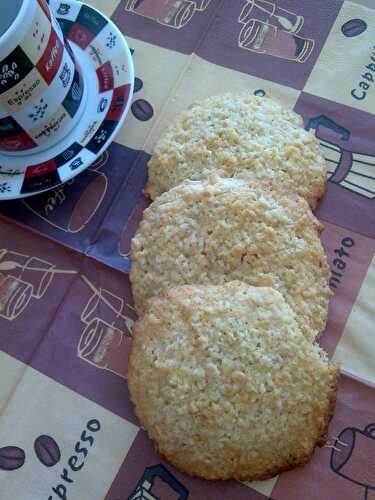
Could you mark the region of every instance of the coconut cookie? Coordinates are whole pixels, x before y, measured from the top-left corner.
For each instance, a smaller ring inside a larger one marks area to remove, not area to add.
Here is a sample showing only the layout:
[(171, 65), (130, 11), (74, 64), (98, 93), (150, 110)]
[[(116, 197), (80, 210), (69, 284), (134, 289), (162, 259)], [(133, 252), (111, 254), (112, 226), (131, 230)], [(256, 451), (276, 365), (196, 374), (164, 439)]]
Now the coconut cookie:
[(248, 179), (272, 180), (276, 184), (303, 196), (313, 208), (324, 192), (326, 180), (326, 166), (325, 161), (319, 149), (319, 143), (313, 135), (302, 128), (303, 123), (301, 117), (270, 99), (252, 96), (244, 93), (215, 96), (194, 104), (187, 110), (181, 113), (158, 141), (149, 164), (149, 179), (145, 191), (152, 199), (187, 179), (194, 180), (203, 180), (213, 173), (225, 177), (238, 177)]
[(329, 298), (331, 294), (328, 284), (330, 273), (325, 254), (319, 238), (320, 224), (314, 216), (305, 200), (297, 196), (272, 190), (261, 184), (252, 184), (236, 179), (215, 179), (204, 182), (188, 182), (178, 186), (156, 199), (144, 213), (144, 217), (132, 242), (132, 267), (130, 276), (136, 307), (140, 313), (143, 302), (163, 289), (183, 284), (223, 284), (229, 281), (240, 280), (252, 285), (272, 287), (281, 292), (296, 314), (298, 323), (307, 337), (315, 338), (324, 330), (327, 318)]
[(136, 324), (129, 364), (129, 388), (137, 416), (162, 455), (183, 471), (207, 479), (229, 479), (248, 480), (265, 479), (307, 462), (317, 445), (322, 446), (334, 408), (339, 372), (336, 366), (329, 363), (321, 348), (307, 340), (299, 329), (293, 313), (279, 292), (267, 287), (252, 287), (240, 282), (234, 282), (221, 286), (183, 286), (167, 290), (148, 301), (144, 314)]

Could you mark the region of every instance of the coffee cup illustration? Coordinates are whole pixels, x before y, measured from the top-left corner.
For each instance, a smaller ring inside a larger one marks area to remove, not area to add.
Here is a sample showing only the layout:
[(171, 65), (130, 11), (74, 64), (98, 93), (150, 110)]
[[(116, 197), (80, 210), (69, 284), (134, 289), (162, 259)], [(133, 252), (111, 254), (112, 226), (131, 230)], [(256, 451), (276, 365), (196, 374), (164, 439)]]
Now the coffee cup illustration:
[(287, 60), (303, 63), (307, 61), (311, 55), (315, 44), (314, 40), (306, 38), (296, 35), (272, 25), (256, 19), (252, 19), (244, 25), (239, 35), (239, 47), (259, 54), (267, 55)]
[(154, 466), (148, 467), (145, 470), (133, 493), (128, 498), (128, 500), (158, 500), (161, 498), (157, 493), (152, 491), (154, 489), (156, 480), (159, 479), (161, 480), (170, 487), (171, 491), (173, 491), (178, 495), (177, 500), (188, 500), (189, 493), (186, 487), (172, 475), (164, 465), (159, 464)]
[(43, 220), (51, 226), (68, 233), (77, 233), (84, 229), (94, 216), (100, 207), (107, 191), (108, 187), (108, 181), (106, 176), (102, 173), (95, 170), (87, 169), (76, 178), (50, 191), (23, 201), (24, 206), (39, 218)]
[(121, 298), (109, 291), (102, 288), (96, 289), (88, 279), (83, 275), (83, 280), (88, 284), (93, 292), (81, 315), (81, 321), (88, 325), (93, 319), (99, 318), (104, 322), (124, 333), (126, 335), (131, 336), (131, 332), (134, 322), (135, 314), (134, 309)]
[(192, 2), (194, 5), (195, 9), (199, 11), (203, 11), (207, 9), (211, 2), (211, 0), (192, 0)]
[(0, 249), (0, 317), (11, 321), (15, 319), (25, 310), (31, 299), (39, 300), (44, 297), (55, 275), (77, 274), (75, 270), (62, 270), (58, 269), (51, 263), (42, 259), (24, 254), (5, 249)]
[(85, 325), (78, 344), (77, 356), (81, 359), (100, 369), (110, 371), (123, 378), (127, 378), (128, 358), (132, 340), (132, 328), (134, 324), (135, 310), (121, 298), (106, 289), (96, 287), (87, 277), (82, 275), (82, 279), (86, 284), (92, 293), (81, 315), (81, 320)]
[(194, 14), (195, 10), (194, 2), (186, 0), (127, 0), (125, 3), (125, 9), (140, 15), (156, 21), (161, 24), (177, 29), (184, 27), (190, 21)]
[(32, 285), (12, 276), (6, 275), (0, 272), (0, 318), (6, 319), (11, 321), (17, 318), (24, 310), (32, 297), (33, 289)]
[(351, 482), (363, 487), (365, 491), (365, 500), (371, 490), (375, 496), (375, 423), (371, 423), (363, 429), (352, 427), (345, 428), (339, 435), (332, 447), (330, 463), (331, 469), (337, 474)]
[(239, 17), (239, 21), (244, 24), (246, 24), (253, 19), (263, 19), (279, 28), (291, 33), (297, 33), (302, 28), (304, 21), (303, 16), (277, 6), (273, 1), (265, 0), (247, 0), (247, 1), (243, 8)]
[(32, 289), (32, 297), (39, 299), (43, 297), (47, 290), (55, 274), (54, 265), (41, 259), (31, 256), (11, 251), (4, 249), (0, 249), (0, 272), (5, 272), (7, 276), (30, 285)]
[(128, 366), (128, 357), (131, 346), (132, 340), (131, 336), (126, 334), (122, 331), (99, 318), (93, 318), (86, 326), (81, 336), (78, 347), (78, 357), (100, 369), (110, 371), (123, 378), (127, 378)]

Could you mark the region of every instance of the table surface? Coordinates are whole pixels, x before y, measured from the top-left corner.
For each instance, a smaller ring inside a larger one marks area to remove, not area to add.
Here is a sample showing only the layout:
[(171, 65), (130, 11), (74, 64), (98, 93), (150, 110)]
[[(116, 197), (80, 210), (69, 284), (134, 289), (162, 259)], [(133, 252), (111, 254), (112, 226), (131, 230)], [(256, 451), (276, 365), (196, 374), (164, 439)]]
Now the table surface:
[[(132, 50), (136, 71), (136, 89), (131, 110), (115, 142), (93, 165), (73, 181), (37, 197), (0, 204), (0, 500), (31, 500), (65, 498), (77, 500), (117, 500), (143, 498), (210, 500), (316, 500), (357, 500), (375, 498), (375, 421), (375, 360), (374, 311), (375, 295), (375, 138), (375, 12), (363, 6), (374, 7), (372, 0), (345, 2), (338, 0), (255, 0), (256, 6), (249, 0), (215, 0), (184, 2), (145, 1), (140, 11), (128, 0), (94, 0), (90, 3), (112, 18), (125, 35)], [(267, 481), (244, 484), (239, 482), (211, 483), (185, 476), (159, 457), (134, 415), (127, 387), (127, 356), (132, 342), (131, 327), (135, 319), (128, 275), (130, 268), (130, 241), (149, 202), (141, 193), (147, 176), (147, 164), (157, 139), (176, 114), (197, 99), (231, 90), (270, 96), (303, 116), (305, 127), (318, 137), (329, 168), (327, 191), (315, 213), (325, 226), (321, 237), (333, 275), (330, 284), (333, 292), (327, 328), (320, 343), (342, 368), (335, 414), (329, 429), (330, 446), (317, 450), (310, 464)], [(283, 46), (261, 53), (253, 48), (247, 34), (252, 18), (275, 25), (276, 32), (283, 31), (276, 18), (258, 7), (266, 4), (288, 18), (304, 20), (298, 33), (277, 35), (311, 47), (302, 61)], [(8, 454), (13, 453), (20, 468), (9, 472)], [(73, 20), (80, 10), (75, 8), (65, 14)], [(0, 176), (0, 189), (6, 189), (7, 177)], [(59, 0), (51, 0), (50, 4), (59, 7)]]

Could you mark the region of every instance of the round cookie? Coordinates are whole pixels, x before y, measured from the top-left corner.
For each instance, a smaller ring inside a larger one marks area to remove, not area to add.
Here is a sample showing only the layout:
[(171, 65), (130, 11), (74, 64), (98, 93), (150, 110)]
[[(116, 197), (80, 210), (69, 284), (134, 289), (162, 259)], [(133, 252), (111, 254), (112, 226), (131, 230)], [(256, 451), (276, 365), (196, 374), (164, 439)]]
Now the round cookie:
[(244, 94), (226, 94), (209, 98), (194, 104), (188, 109), (180, 114), (158, 141), (149, 164), (149, 179), (144, 191), (153, 199), (164, 192), (186, 180), (203, 180), (214, 173), (223, 177), (237, 177), (246, 179), (271, 180), (277, 185), (297, 193), (304, 197), (313, 208), (324, 192), (327, 174), (325, 161), (319, 149), (319, 143), (313, 135), (302, 128), (303, 123), (301, 117), (270, 99)]
[(182, 184), (163, 194), (145, 210), (143, 219), (133, 240), (131, 250), (132, 267), (130, 276), (136, 308), (140, 313), (144, 301), (162, 289), (184, 284), (221, 284), (234, 280), (240, 280), (252, 285), (269, 286), (280, 291), (296, 314), (298, 323), (307, 337), (315, 338), (324, 330), (327, 318), (329, 298), (331, 294), (328, 284), (330, 273), (323, 248), (318, 235), (321, 225), (312, 213), (306, 201), (294, 194), (282, 193), (258, 183), (251, 184), (237, 179), (224, 179), (214, 178), (204, 182), (193, 181)]
[(185, 472), (208, 479), (229, 479), (248, 480), (265, 479), (304, 463), (310, 459), (316, 445), (324, 445), (328, 425), (334, 410), (339, 371), (335, 365), (329, 363), (323, 350), (306, 339), (297, 326), (293, 313), (279, 292), (267, 287), (252, 287), (240, 282), (234, 282), (221, 286), (182, 286), (167, 290), (148, 301), (145, 313), (135, 325), (132, 349), (130, 356), (128, 378), (130, 392), (137, 416), (156, 446), (157, 450), (173, 464)]

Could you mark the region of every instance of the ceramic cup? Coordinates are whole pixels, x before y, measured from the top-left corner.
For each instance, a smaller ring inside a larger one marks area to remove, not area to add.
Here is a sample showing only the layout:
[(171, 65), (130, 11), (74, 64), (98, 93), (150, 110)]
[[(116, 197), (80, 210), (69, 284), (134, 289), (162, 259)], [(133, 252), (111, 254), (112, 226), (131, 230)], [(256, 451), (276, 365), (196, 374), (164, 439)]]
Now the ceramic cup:
[[(46, 0), (11, 0), (0, 7), (0, 152), (17, 155), (37, 153), (56, 144), (71, 131), (79, 119), (84, 106), (85, 95), (84, 82), (79, 65), (56, 20), (52, 15)], [(14, 4), (15, 8), (8, 6)]]

